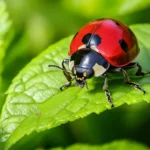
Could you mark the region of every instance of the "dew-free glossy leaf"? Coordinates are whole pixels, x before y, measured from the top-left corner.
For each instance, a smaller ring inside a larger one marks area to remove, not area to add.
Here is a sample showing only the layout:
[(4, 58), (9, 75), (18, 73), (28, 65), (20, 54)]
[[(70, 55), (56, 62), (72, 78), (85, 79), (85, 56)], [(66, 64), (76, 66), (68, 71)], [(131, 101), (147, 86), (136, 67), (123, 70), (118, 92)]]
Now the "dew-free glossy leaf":
[[(29, 134), (34, 131), (40, 132), (41, 131), (52, 128), (65, 123), (69, 121), (73, 121), (79, 118), (82, 118), (92, 113), (96, 113), (98, 114), (103, 111), (111, 108), (109, 104), (102, 89), (104, 80), (101, 78), (95, 78), (88, 80), (89, 90), (77, 88), (73, 83), (71, 87), (61, 92), (58, 88), (63, 84), (67, 82), (62, 72), (56, 68), (48, 68), (48, 64), (55, 64), (60, 65), (63, 58), (68, 58), (67, 54), (72, 37), (69, 37), (51, 46), (44, 52), (33, 60), (16, 76), (7, 92), (7, 100), (3, 108), (1, 119), (2, 133), (1, 132), (2, 141), (6, 141), (6, 149), (12, 145), (26, 134)], [(150, 102), (150, 76), (141, 77), (137, 77), (134, 75), (135, 69), (129, 74), (132, 80), (138, 83), (148, 92), (145, 96), (140, 92), (132, 87), (124, 84), (122, 75), (116, 74), (110, 74), (109, 79), (109, 89), (112, 95), (115, 108), (126, 103), (131, 104), (137, 103), (143, 101)], [(150, 25), (133, 25), (132, 28), (136, 34), (140, 44), (141, 49), (141, 53), (137, 59), (146, 71), (150, 71), (149, 67), (150, 49), (149, 45), (145, 43), (150, 43), (150, 33), (146, 32), (150, 30)], [(141, 41), (142, 37), (144, 37), (144, 41)]]
[[(10, 20), (8, 16), (7, 9), (6, 11), (6, 6), (3, 0), (1, 0), (0, 3), (0, 113), (1, 115), (1, 110), (4, 103), (4, 93), (2, 89), (2, 80), (3, 64), (3, 60), (5, 56), (5, 52), (7, 48), (10, 43), (10, 41), (12, 37), (11, 21)], [(2, 146), (2, 145), (0, 142), (0, 150)]]

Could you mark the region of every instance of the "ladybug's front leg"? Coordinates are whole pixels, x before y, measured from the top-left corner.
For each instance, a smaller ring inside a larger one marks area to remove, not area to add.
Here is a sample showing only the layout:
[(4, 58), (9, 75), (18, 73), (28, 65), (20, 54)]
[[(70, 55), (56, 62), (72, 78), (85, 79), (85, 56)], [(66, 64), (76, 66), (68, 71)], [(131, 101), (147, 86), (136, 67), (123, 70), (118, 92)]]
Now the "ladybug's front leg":
[(62, 68), (64, 69), (63, 74), (64, 72), (64, 75), (68, 81), (69, 82), (65, 84), (60, 87), (60, 89), (61, 91), (65, 89), (66, 88), (67, 88), (71, 85), (72, 81), (73, 80), (71, 76), (67, 71), (65, 65), (65, 64), (69, 65), (69, 59), (64, 59), (62, 62)]
[(104, 90), (109, 103), (110, 103), (111, 107), (115, 107), (114, 106), (112, 102), (112, 99), (110, 93), (108, 89), (108, 77), (106, 73), (103, 75), (105, 79), (104, 81), (103, 90)]
[(145, 94), (147, 92), (145, 90), (140, 87), (140, 85), (130, 81), (130, 79), (126, 71), (122, 68), (118, 68), (123, 74), (124, 78), (124, 82), (129, 85), (134, 87), (135, 88), (139, 90)]

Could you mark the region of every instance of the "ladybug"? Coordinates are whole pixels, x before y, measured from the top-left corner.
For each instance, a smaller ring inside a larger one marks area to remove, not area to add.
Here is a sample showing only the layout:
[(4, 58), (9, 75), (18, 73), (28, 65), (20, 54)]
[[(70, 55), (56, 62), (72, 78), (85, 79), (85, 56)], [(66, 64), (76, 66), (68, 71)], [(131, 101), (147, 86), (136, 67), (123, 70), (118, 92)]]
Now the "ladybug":
[[(87, 81), (86, 80), (93, 77), (93, 76), (97, 77), (101, 76), (104, 77), (104, 84), (103, 89), (109, 102), (112, 108), (113, 106), (112, 99), (110, 93), (108, 89), (108, 73), (117, 72), (121, 72), (123, 75), (125, 83), (141, 91), (145, 94), (147, 92), (137, 84), (131, 81), (125, 69), (129, 69), (137, 67), (136, 76), (142, 76), (148, 74), (143, 72), (141, 66), (137, 63), (133, 61), (139, 53), (140, 51), (136, 38), (133, 32), (126, 25), (119, 21), (112, 19), (104, 18), (106, 19), (99, 19), (89, 23), (80, 29), (75, 35), (71, 42), (70, 47), (69, 53), (70, 59), (64, 59), (62, 62), (62, 68), (58, 66), (54, 65), (49, 65), (49, 67), (56, 67), (62, 70), (68, 82), (59, 89), (62, 90), (70, 86), (74, 79), (76, 83), (76, 86), (80, 86), (82, 89), (85, 85), (88, 89)], [(68, 72), (64, 64), (68, 65), (71, 72)]]

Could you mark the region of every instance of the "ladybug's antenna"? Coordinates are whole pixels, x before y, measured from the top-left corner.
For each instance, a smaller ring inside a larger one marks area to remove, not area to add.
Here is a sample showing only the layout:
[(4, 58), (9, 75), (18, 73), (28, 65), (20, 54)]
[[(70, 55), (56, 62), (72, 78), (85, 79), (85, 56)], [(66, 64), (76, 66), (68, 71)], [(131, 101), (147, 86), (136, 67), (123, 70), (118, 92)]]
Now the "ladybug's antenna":
[(72, 73), (67, 71), (63, 68), (60, 67), (56, 65), (48, 65), (48, 67), (54, 67), (59, 69), (62, 70), (68, 74), (74, 75)]

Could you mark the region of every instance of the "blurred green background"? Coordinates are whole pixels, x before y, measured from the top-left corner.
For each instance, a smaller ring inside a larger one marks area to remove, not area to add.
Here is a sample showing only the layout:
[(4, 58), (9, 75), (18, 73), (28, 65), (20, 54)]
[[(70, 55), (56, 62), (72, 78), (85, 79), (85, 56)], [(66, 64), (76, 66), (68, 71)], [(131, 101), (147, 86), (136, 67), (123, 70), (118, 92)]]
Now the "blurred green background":
[[(5, 0), (10, 17), (12, 21), (13, 31), (13, 40), (7, 49), (6, 56), (4, 59), (3, 84), (3, 92), (5, 92), (14, 76), (18, 74), (19, 70), (25, 66), (29, 61), (53, 43), (65, 37), (75, 33), (85, 24), (93, 20), (100, 18), (114, 18), (119, 20), (128, 25), (140, 23), (150, 23), (150, 0), (114, 0), (110, 1), (102, 0), (45, 0), (42, 1), (38, 0)], [(150, 109), (149, 104), (141, 103), (131, 106), (123, 106), (119, 108), (107, 111), (99, 115), (94, 114), (74, 122), (63, 125), (52, 130), (41, 132), (43, 133), (34, 133), (24, 138), (11, 148), (15, 150), (20, 149), (27, 149), (28, 144), (28, 150), (40, 147), (46, 148), (58, 146), (66, 146), (77, 142), (93, 144), (100, 144), (112, 141), (113, 140), (126, 138), (142, 142), (150, 146)]]

